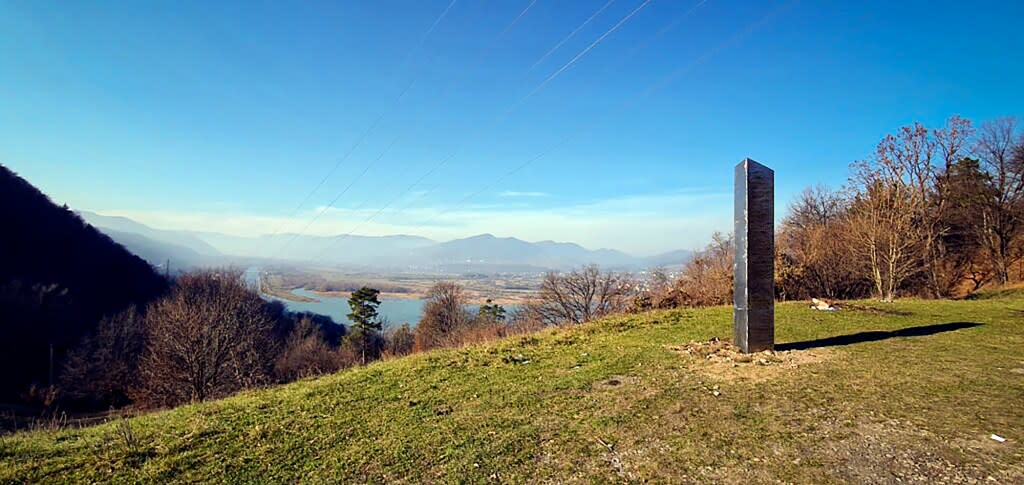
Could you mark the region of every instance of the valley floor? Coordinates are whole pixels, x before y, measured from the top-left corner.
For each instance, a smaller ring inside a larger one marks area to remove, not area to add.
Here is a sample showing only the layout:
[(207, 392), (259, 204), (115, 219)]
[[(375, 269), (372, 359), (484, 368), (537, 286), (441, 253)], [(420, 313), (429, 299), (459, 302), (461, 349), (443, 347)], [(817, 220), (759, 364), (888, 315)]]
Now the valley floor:
[(338, 374), (93, 427), (0, 437), (0, 482), (377, 482), (381, 481), (436, 482), (610, 481), (855, 483), (913, 481), (1023, 483), (1024, 474), (1024, 295), (1018, 292), (978, 301), (902, 301), (892, 304), (863, 302), (835, 313), (815, 313), (799, 302), (777, 307), (777, 336), (782, 352), (745, 359), (714, 351), (720, 344), (690, 344), (730, 335), (731, 309), (676, 310), (610, 318), (573, 329), (555, 330), (464, 349), (439, 351), (374, 364)]

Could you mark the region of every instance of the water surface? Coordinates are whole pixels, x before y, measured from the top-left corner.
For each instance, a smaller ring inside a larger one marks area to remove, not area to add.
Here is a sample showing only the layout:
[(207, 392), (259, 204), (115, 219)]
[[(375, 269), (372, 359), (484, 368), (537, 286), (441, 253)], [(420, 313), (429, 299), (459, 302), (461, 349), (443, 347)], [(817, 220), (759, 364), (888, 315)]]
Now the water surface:
[[(292, 312), (310, 312), (328, 316), (338, 323), (351, 324), (346, 316), (350, 311), (347, 298), (341, 297), (325, 296), (304, 288), (292, 290), (292, 294), (317, 300), (313, 302), (303, 302), (287, 300), (264, 294), (262, 298), (281, 302)], [(408, 323), (412, 326), (416, 326), (421, 316), (425, 301), (421, 299), (387, 298), (380, 298), (381, 303), (378, 309), (378, 314), (387, 321), (389, 326), (399, 326), (404, 323)], [(249, 268), (244, 275), (246, 282), (251, 285), (258, 287), (260, 283), (260, 268)], [(468, 310), (475, 312), (479, 309), (479, 305), (467, 305)], [(506, 310), (511, 312), (513, 305), (506, 305)]]

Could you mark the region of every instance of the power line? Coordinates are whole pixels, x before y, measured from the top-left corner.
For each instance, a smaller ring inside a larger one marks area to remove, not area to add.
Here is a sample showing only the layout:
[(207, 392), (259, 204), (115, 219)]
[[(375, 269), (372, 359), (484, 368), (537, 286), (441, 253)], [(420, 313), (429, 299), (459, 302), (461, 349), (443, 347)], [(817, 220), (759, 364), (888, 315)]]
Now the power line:
[[(723, 50), (741, 41), (769, 22), (771, 19), (799, 3), (799, 0), (796, 0), (770, 12), (741, 31), (735, 34), (685, 66), (675, 69), (654, 83), (646, 90), (636, 96), (629, 98), (616, 109), (605, 114), (602, 118), (602, 122), (613, 115), (630, 108), (638, 102), (663, 88), (707, 61)], [(529, 165), (543, 158), (552, 152), (566, 145), (581, 135), (585, 134), (585, 130), (580, 130), (564, 137), (558, 142), (544, 149), (537, 154), (518, 165), (478, 190), (459, 200), (456, 205), (435, 215), (415, 227), (422, 228), (443, 215), (453, 212), (461, 208), (472, 199), (490, 190), (495, 186)]]
[[(336, 171), (340, 166), (357, 148), (363, 144), (370, 134), (383, 119), (388, 111), (403, 99), (417, 79), (413, 76), (387, 108), (381, 111), (380, 113), (343, 156), (339, 158), (327, 173), (302, 200), (285, 220), (270, 236), (276, 236), (286, 227), (288, 223), (309, 200), (326, 182)], [(452, 0), (435, 19), (431, 25), (424, 33), (403, 61), (403, 65), (407, 65), (410, 60), (421, 48), (427, 39), (446, 16), (458, 0)]]
[[(578, 61), (610, 35), (619, 29), (651, 2), (651, 0), (646, 0), (621, 19), (613, 26), (602, 34), (594, 41), (589, 45), (570, 59), (563, 67), (550, 76), (530, 93), (536, 93), (545, 85), (553, 80), (559, 74), (565, 70), (567, 66)], [(444, 159), (436, 165), (430, 168), (425, 175), (422, 176), (383, 208), (353, 229), (335, 241), (334, 244), (337, 245), (360, 227), (378, 216), (388, 207), (403, 196), (410, 192), (424, 179), (443, 165), (452, 160), (462, 148), (461, 146), (453, 151), (450, 156)], [(500, 123), (504, 121), (505, 117), (529, 97), (528, 95), (512, 105), (504, 114), (493, 122)], [(553, 150), (555, 146), (544, 152), (538, 159), (546, 155), (548, 151)], [(327, 251), (327, 247), (324, 251), (316, 255), (317, 257)], [(531, 160), (519, 168), (524, 167), (533, 161)], [(568, 142), (567, 138), (558, 146)], [(530, 3), (524, 11), (529, 9), (532, 5)], [(518, 18), (517, 17), (510, 26), (514, 25)], [(512, 174), (506, 174), (502, 179), (506, 177)]]
[(521, 99), (510, 108), (509, 112), (523, 103), (541, 90), (548, 84), (558, 77), (561, 73), (567, 70), (598, 45), (606, 38), (616, 31), (629, 20), (650, 4), (651, 0), (644, 0), (641, 4), (620, 20), (612, 27), (596, 39), (589, 45), (578, 53), (571, 59), (541, 82), (537, 87)]
[(310, 199), (326, 182), (336, 171), (345, 160), (366, 140), (368, 136), (384, 117), (384, 113), (381, 113), (362, 133), (355, 143), (349, 148), (343, 156), (338, 159), (332, 167), (295, 208), (286, 220), (274, 232), (272, 236), (278, 235), (283, 228), (287, 225), (287, 221), (296, 215), (298, 212)]
[(422, 175), (397, 196), (381, 207), (369, 217), (364, 220), (358, 225), (348, 232), (333, 242), (330, 247), (326, 247), (312, 259), (317, 259), (333, 247), (349, 237), (364, 225), (374, 219), (395, 202), (408, 193), (426, 178), (453, 158), (456, 155), (453, 153), (436, 164), (432, 168)]
[[(771, 12), (718, 45), (685, 66), (676, 69), (654, 83), (649, 88), (638, 95), (626, 100), (615, 110), (607, 113), (602, 117), (602, 121), (631, 107), (641, 100), (662, 89), (666, 86), (709, 60), (723, 50), (741, 41), (769, 22), (774, 17), (797, 4), (800, 0), (795, 0)], [(521, 163), (480, 189), (463, 198), (453, 207), (437, 214), (418, 226), (422, 227), (443, 215), (462, 208), (467, 202), (492, 188), (529, 165), (539, 160), (584, 134), (586, 130), (580, 130), (564, 137), (558, 142), (544, 149), (534, 156)], [(454, 157), (454, 152), (425, 173), (405, 190), (335, 242), (336, 244), (350, 236), (367, 223), (374, 219), (395, 202), (408, 193), (431, 174)], [(326, 248), (313, 259), (320, 257), (328, 248)], [(703, 4), (702, 0), (695, 8)], [(401, 210), (407, 209), (411, 203)]]
[(516, 25), (537, 2), (539, 0), (531, 0), (531, 2), (522, 10), (518, 16), (514, 18), (512, 22), (499, 34), (497, 38), (499, 39), (505, 35), (512, 27)]
[(305, 225), (301, 231), (295, 234), (275, 253), (273, 257), (281, 253), (297, 239), (305, 233), (320, 217), (334, 206), (341, 197), (345, 195), (368, 171), (373, 164), (381, 159), (388, 153), (398, 140), (396, 137), (376, 159), (367, 164), (359, 175), (350, 180), (348, 185), (332, 199), (330, 203), (322, 207), (320, 211)]
[[(606, 31), (587, 47), (580, 52), (571, 60), (565, 65), (540, 84), (531, 94), (535, 93), (570, 65), (576, 62), (598, 45), (602, 41), (621, 27), (624, 23), (633, 17), (649, 4), (653, 0), (644, 0), (644, 2), (616, 23), (613, 27)], [(382, 212), (387, 207), (417, 186), (420, 181), (453, 158), (461, 149), (461, 147), (452, 152), (449, 156), (430, 169), (427, 173), (419, 179), (402, 193), (354, 229), (342, 237), (336, 240), (334, 244), (338, 244), (360, 227), (366, 223), (372, 220)], [(515, 103), (501, 116), (493, 121), (499, 123), (505, 119), (506, 115), (523, 103), (529, 96), (529, 95)], [(533, 161), (532, 159), (516, 169), (516, 171)], [(524, 11), (528, 10), (532, 6), (532, 2)], [(567, 143), (569, 139), (565, 139), (562, 144)], [(541, 156), (546, 155), (547, 151), (544, 151)], [(506, 174), (503, 179), (512, 174)], [(517, 18), (513, 24), (519, 19)]]
[(708, 0), (700, 0), (690, 8), (657, 31), (640, 42), (634, 45), (625, 57), (626, 59), (630, 58), (637, 52), (647, 47), (652, 42), (668, 32), (674, 29), (694, 14), (697, 10), (708, 2)]
[[(649, 4), (653, 0), (645, 0), (643, 3), (617, 22), (613, 27), (606, 31), (587, 47), (578, 53), (564, 66), (543, 82), (533, 92), (537, 92), (545, 84), (550, 82), (559, 73), (565, 70), (567, 66), (578, 61), (595, 47), (602, 41), (617, 30), (627, 21), (633, 17)], [(385, 208), (409, 192), (419, 184), (426, 176), (432, 173), (452, 159), (461, 149), (461, 147), (452, 152), (449, 156), (434, 166), (423, 176), (397, 197), (387, 204)], [(504, 113), (506, 115), (524, 102), (529, 96), (514, 104)], [(359, 227), (373, 219), (383, 211), (383, 208), (359, 225)], [(354, 229), (337, 240), (335, 244), (339, 243), (353, 233), (357, 229)], [(494, 120), (498, 124), (505, 119), (504, 115)], [(568, 142), (568, 137), (558, 147)], [(527, 11), (532, 6), (532, 2), (524, 11)], [(517, 17), (510, 26), (517, 21), (519, 17)], [(523, 167), (533, 161), (529, 160)], [(506, 177), (512, 174), (506, 174), (502, 179)], [(546, 150), (541, 156), (546, 155)], [(598, 11), (602, 10), (607, 7), (603, 7)], [(557, 147), (552, 147), (549, 151)], [(515, 171), (519, 170), (518, 167)]]
[(531, 72), (539, 65), (585, 27), (605, 10), (617, 0), (610, 0), (596, 11), (581, 24), (572, 31), (565, 37), (533, 63), (527, 71), (527, 73)]
[[(299, 237), (304, 234), (312, 224), (322, 216), (322, 214), (334, 206), (334, 205), (340, 198), (354, 183), (353, 181), (327, 205), (323, 207), (319, 213), (315, 215), (313, 219), (303, 228), (303, 230), (293, 236), (290, 240), (286, 242), (278, 252), (274, 253), (274, 257), (282, 252), (293, 242)], [(485, 51), (489, 51), (494, 48), (496, 42), (516, 25), (537, 2), (537, 0), (532, 0), (491, 42)], [(360, 178), (377, 162), (385, 155), (398, 140), (397, 136), (394, 141), (374, 160), (368, 164), (359, 177)], [(455, 156), (454, 152), (452, 154), (437, 165), (430, 169), (429, 173), (431, 173)], [(444, 17), (448, 10), (454, 5), (456, 0), (453, 0), (439, 17), (439, 19)], [(439, 21), (439, 20), (434, 23), (421, 40), (420, 45), (422, 44), (422, 40), (432, 31)], [(410, 82), (399, 97), (399, 101), (404, 96), (406, 91), (411, 87), (412, 83)], [(445, 93), (444, 97), (450, 94), (453, 86), (449, 85), (449, 89)], [(337, 164), (324, 180), (324, 182), (337, 167)], [(377, 119), (378, 123), (383, 116), (383, 114)], [(419, 44), (417, 46), (415, 50), (419, 48)], [(372, 125), (372, 126), (376, 126), (376, 122)], [(323, 181), (319, 184), (322, 185)], [(274, 235), (278, 233), (276, 231)]]
[(457, 0), (451, 0), (451, 1), (420, 38), (417, 44), (410, 52), (403, 64), (407, 64), (410, 60), (413, 54), (414, 54), (424, 45), (426, 40), (433, 32), (440, 23), (447, 15), (454, 5), (456, 4)]

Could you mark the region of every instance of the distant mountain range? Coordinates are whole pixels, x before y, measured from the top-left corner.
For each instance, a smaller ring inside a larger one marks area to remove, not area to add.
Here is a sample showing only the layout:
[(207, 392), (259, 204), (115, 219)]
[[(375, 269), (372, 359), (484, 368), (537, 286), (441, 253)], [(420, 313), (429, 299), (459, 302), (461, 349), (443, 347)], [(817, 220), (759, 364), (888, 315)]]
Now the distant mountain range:
[(87, 211), (79, 211), (78, 214), (87, 222), (97, 228), (134, 253), (156, 266), (163, 269), (168, 260), (176, 267), (180, 269), (219, 265), (229, 262), (223, 253), (203, 240), (188, 232), (155, 229), (128, 218), (115, 216), (106, 216)]
[(343, 266), (353, 270), (442, 272), (453, 273), (480, 272), (533, 272), (554, 269), (568, 269), (588, 264), (596, 264), (609, 269), (636, 270), (659, 266), (679, 266), (689, 259), (691, 251), (679, 250), (650, 257), (637, 257), (612, 249), (591, 250), (574, 243), (549, 241), (529, 242), (510, 237), (497, 237), (485, 234), (443, 242), (409, 235), (373, 236), (314, 236), (286, 234), (245, 237), (211, 232), (171, 231), (155, 229), (127, 218), (106, 216), (84, 211), (79, 214), (86, 220), (132, 251), (159, 267), (170, 259), (173, 267), (182, 268), (226, 264), (274, 264)]

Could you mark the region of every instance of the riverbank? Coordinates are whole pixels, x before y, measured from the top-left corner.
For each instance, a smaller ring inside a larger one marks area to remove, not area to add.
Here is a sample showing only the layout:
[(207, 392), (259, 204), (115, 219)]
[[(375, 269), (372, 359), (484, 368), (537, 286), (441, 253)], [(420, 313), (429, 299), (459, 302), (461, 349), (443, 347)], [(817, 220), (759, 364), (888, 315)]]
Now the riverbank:
[(289, 290), (264, 286), (260, 289), (262, 294), (284, 300), (303, 303), (314, 303), (319, 301), (317, 299), (293, 293), (294, 289)]

